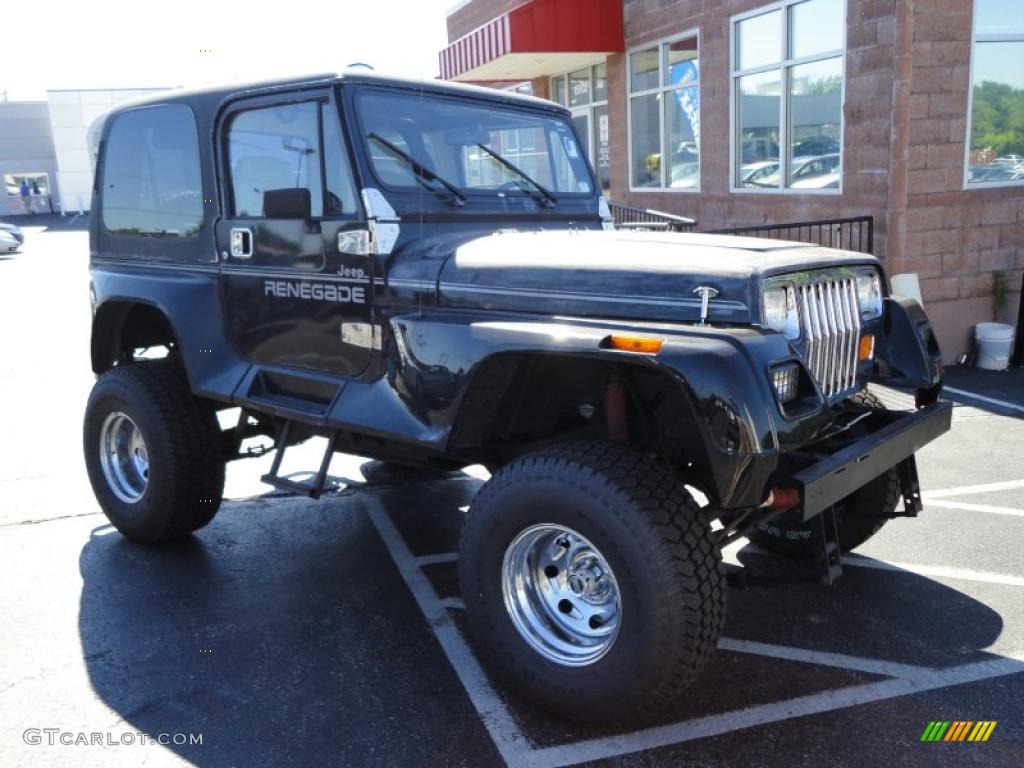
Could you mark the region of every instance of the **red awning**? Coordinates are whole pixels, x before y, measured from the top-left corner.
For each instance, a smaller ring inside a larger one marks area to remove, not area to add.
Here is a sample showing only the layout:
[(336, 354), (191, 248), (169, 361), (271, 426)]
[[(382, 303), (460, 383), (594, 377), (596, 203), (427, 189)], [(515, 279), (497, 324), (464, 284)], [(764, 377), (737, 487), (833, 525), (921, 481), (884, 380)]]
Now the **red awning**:
[(560, 73), (592, 63), (601, 56), (624, 51), (622, 0), (530, 0), (485, 24), (452, 43), (440, 53), (440, 72), (443, 79), (466, 81), (513, 81)]

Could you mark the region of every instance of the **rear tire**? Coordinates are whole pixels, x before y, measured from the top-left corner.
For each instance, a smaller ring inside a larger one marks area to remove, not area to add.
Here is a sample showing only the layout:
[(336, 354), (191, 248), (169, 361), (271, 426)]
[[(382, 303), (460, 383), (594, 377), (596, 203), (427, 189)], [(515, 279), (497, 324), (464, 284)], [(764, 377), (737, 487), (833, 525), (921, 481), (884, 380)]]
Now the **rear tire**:
[[(847, 552), (859, 547), (879, 531), (895, 510), (901, 495), (899, 475), (897, 468), (892, 468), (836, 504), (836, 521), (840, 551)], [(800, 560), (812, 559), (822, 553), (824, 544), (819, 520), (804, 522), (791, 513), (786, 513), (781, 517), (771, 522), (759, 524), (757, 529), (748, 535), (749, 540), (759, 546), (774, 553)], [(857, 403), (875, 410), (885, 410), (885, 406), (874, 394), (864, 391), (850, 399)]]
[(680, 480), (659, 463), (624, 446), (607, 443), (578, 443), (556, 446), (519, 459), (500, 469), (481, 489), (471, 507), (460, 544), (459, 575), (472, 635), (484, 662), (518, 695), (559, 717), (588, 725), (623, 725), (646, 721), (670, 703), (694, 680), (714, 650), (724, 620), (725, 580), (707, 522)]
[(154, 544), (178, 540), (209, 523), (221, 504), (225, 469), (222, 434), (212, 404), (193, 395), (182, 369), (171, 360), (157, 360), (115, 367), (102, 375), (94, 386), (87, 405), (83, 432), (85, 460), (94, 493), (108, 519), (125, 537), (141, 543)]

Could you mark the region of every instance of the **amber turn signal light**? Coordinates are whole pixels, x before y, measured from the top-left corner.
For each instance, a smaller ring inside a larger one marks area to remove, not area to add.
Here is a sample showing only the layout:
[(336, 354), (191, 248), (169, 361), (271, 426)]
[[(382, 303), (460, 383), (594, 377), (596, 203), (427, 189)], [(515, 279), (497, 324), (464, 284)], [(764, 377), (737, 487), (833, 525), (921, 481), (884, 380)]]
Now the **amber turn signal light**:
[(611, 335), (607, 338), (606, 347), (621, 351), (649, 354), (658, 354), (662, 349), (664, 341), (656, 338), (621, 335)]
[(874, 334), (865, 334), (860, 340), (858, 361), (862, 362), (872, 360), (874, 355), (875, 339)]

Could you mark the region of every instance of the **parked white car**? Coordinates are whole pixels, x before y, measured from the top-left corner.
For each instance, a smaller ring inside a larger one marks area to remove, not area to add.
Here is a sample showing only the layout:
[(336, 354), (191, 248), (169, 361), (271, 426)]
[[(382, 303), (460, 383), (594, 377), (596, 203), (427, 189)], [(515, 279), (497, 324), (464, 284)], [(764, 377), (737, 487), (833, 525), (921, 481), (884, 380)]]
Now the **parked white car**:
[(10, 253), (16, 251), (20, 246), (20, 242), (16, 239), (12, 233), (6, 230), (0, 229), (0, 253)]

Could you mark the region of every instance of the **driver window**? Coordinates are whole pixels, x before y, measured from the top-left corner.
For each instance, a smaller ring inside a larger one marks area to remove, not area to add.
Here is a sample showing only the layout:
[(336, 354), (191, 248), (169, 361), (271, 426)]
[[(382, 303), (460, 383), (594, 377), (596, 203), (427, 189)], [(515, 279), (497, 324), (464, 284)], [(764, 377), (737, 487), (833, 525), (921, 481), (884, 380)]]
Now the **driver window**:
[(323, 198), (320, 174), (321, 165), (317, 103), (309, 102), (257, 109), (240, 113), (231, 123), (228, 135), (228, 153), (235, 215), (239, 217), (263, 217), (263, 194), (268, 190), (291, 188), (309, 188), (313, 217), (321, 217), (323, 209)]

